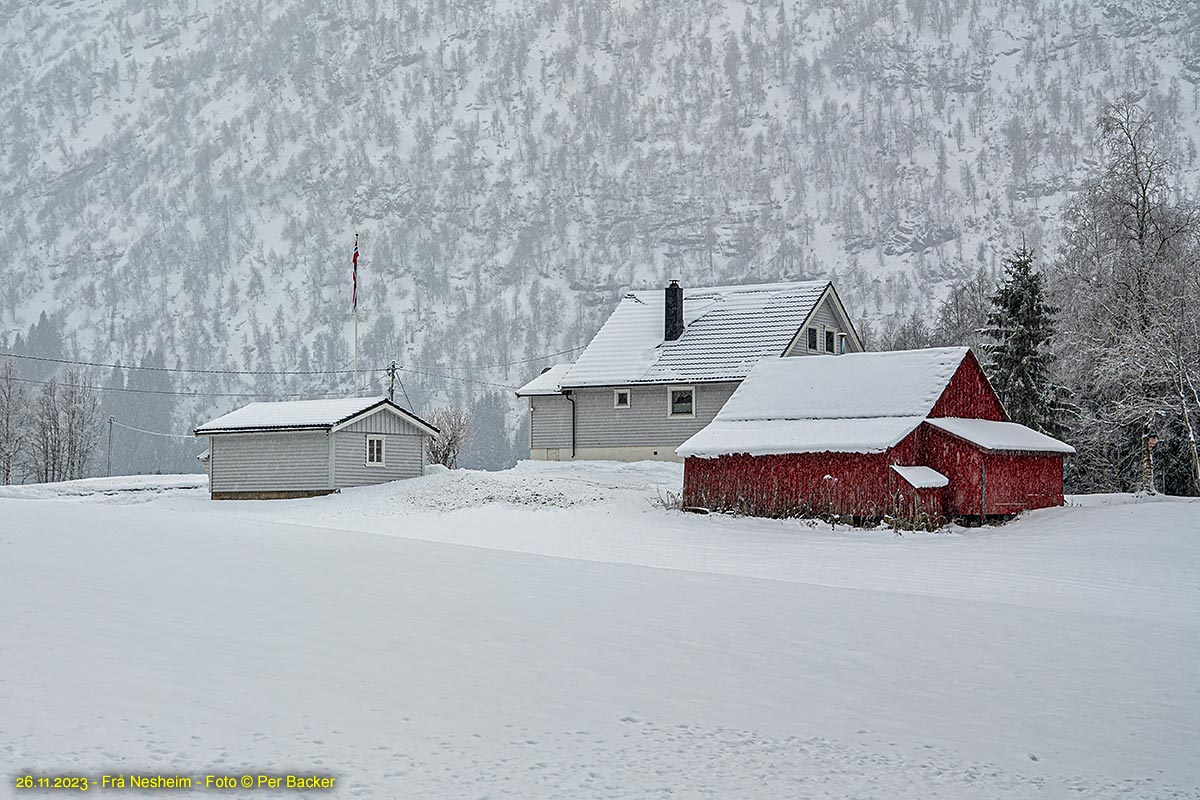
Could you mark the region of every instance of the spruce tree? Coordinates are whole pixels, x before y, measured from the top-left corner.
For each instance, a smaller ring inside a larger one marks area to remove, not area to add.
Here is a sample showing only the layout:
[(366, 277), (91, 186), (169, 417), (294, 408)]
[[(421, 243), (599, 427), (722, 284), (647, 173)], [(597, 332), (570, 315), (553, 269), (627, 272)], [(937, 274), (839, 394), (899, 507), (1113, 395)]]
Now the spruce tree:
[(1034, 252), (1023, 245), (1004, 260), (1005, 279), (991, 299), (992, 307), (984, 333), (991, 341), (982, 345), (987, 357), (986, 372), (1013, 421), (1051, 435), (1059, 435), (1065, 391), (1051, 379), (1054, 356), (1050, 349), (1058, 309), (1046, 302), (1042, 274), (1034, 268)]

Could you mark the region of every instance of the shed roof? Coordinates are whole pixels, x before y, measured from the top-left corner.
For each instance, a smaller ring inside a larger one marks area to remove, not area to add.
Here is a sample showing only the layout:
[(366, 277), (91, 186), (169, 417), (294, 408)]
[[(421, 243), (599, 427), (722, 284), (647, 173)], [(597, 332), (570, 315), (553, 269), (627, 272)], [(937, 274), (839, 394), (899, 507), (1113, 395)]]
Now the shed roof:
[(927, 420), (929, 424), (989, 451), (1040, 452), (1069, 454), (1076, 452), (1073, 447), (1054, 438), (1017, 423), (965, 418), (936, 418)]
[(892, 465), (891, 469), (912, 486), (917, 489), (936, 488), (946, 487), (949, 483), (949, 479), (941, 473), (927, 466), (910, 466)]
[(367, 397), (363, 398), (349, 398), (251, 403), (201, 425), (194, 430), (196, 436), (243, 432), (330, 429), (376, 408), (387, 408), (404, 417), (421, 429), (436, 434), (437, 429), (414, 414), (394, 404), (385, 397)]
[(629, 292), (622, 300), (574, 364), (561, 376), (561, 388), (647, 383), (742, 380), (761, 357), (781, 355), (828, 290), (836, 298), (831, 282), (825, 280), (732, 286), (683, 288), (685, 330), (678, 340), (664, 341), (665, 292), (660, 289)]

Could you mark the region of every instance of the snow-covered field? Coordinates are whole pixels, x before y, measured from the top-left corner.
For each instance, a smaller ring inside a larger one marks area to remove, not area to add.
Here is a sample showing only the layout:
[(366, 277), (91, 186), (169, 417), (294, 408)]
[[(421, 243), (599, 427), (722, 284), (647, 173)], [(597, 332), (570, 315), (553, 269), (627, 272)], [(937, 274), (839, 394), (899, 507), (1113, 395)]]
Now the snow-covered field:
[(1004, 527), (900, 535), (789, 522), (688, 515), (663, 509), (657, 500), (681, 482), (677, 465), (523, 464), (507, 473), (454, 472), (303, 501), (212, 503), (194, 476), (86, 481), (0, 491), (0, 766), (9, 791), (17, 774), (320, 772), (338, 776), (335, 790), (286, 796), (500, 798), (567, 797), (1192, 798), (1200, 789), (1200, 502), (1115, 496), (1073, 498), (1073, 506), (1032, 513)]

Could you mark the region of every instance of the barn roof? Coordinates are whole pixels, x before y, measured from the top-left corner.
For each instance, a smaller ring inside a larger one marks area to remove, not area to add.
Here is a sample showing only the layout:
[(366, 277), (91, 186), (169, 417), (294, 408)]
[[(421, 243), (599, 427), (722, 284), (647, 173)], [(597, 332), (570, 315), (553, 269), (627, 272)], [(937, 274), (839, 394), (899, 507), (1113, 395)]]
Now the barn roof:
[(1070, 454), (1076, 452), (1073, 447), (1054, 438), (1017, 423), (975, 419), (953, 418), (928, 419), (929, 424), (989, 451), (1042, 452)]
[(384, 397), (369, 397), (251, 403), (201, 425), (194, 430), (196, 436), (243, 432), (331, 429), (365, 413), (380, 408), (386, 408), (402, 416), (426, 432), (436, 433), (437, 429), (414, 414), (401, 408)]
[(735, 453), (754, 455), (819, 452), (871, 453), (884, 451), (898, 443), (923, 422), (923, 416), (840, 419), (722, 420), (719, 413), (717, 418), (678, 447), (675, 452), (681, 456), (713, 457)]
[[(816, 452), (881, 452), (892, 448), (925, 421), (986, 450), (1073, 453), (1070, 446), (1016, 423), (954, 418), (928, 418), (970, 349), (961, 347), (913, 350), (765, 359), (758, 363), (711, 422), (676, 450), (680, 456), (714, 457), (735, 453), (758, 455)], [(923, 478), (913, 472), (914, 481)]]
[[(836, 301), (836, 293), (828, 280), (731, 286), (683, 288), (684, 333), (675, 341), (664, 340), (665, 293), (662, 289), (628, 292), (574, 364), (569, 366), (560, 376), (560, 388), (648, 383), (742, 380), (760, 358), (781, 355), (828, 292)], [(535, 394), (527, 389), (539, 379), (517, 391), (519, 395)]]
[(924, 417), (930, 412), (968, 352), (965, 346), (889, 352), (852, 353), (839, 356), (818, 356), (765, 359), (758, 364), (718, 414), (717, 419), (733, 420), (814, 419), (848, 419), (894, 417)]

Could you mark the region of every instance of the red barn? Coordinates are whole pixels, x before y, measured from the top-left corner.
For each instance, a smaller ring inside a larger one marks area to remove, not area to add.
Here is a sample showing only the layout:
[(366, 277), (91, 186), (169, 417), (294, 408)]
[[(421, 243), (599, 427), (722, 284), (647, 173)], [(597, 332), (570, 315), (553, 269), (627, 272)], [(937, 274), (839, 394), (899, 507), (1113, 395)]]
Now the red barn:
[(869, 519), (892, 515), (940, 519), (951, 516), (995, 516), (1062, 504), (1062, 459), (1073, 447), (1011, 421), (969, 348), (936, 348), (920, 350), (850, 354), (806, 359), (762, 359), (712, 421), (675, 451), (685, 458), (684, 504), (768, 516), (832, 513)]

